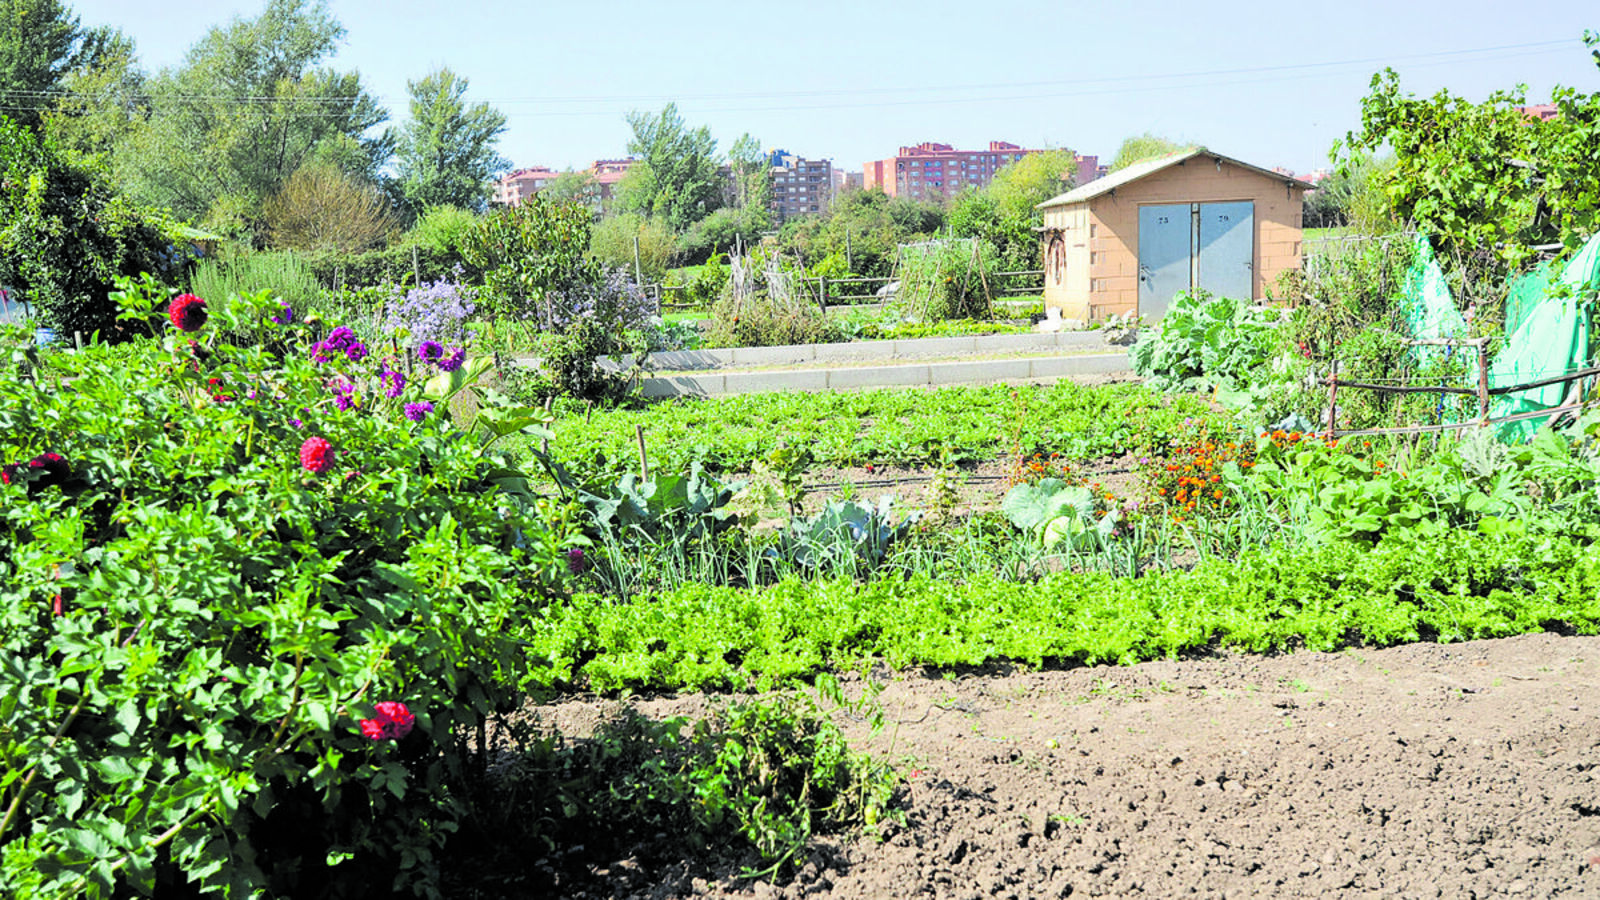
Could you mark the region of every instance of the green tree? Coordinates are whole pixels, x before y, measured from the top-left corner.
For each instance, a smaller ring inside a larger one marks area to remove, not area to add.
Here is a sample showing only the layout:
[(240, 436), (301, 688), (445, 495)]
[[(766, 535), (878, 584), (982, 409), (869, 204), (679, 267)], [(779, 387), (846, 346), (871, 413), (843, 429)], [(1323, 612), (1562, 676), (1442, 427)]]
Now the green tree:
[(1143, 161), (1167, 155), (1187, 149), (1192, 145), (1180, 144), (1169, 139), (1146, 132), (1146, 133), (1128, 138), (1123, 141), (1108, 170), (1113, 172)]
[(392, 153), (393, 136), (371, 133), (388, 115), (362, 86), (357, 72), (341, 73), (322, 67), (345, 32), (320, 0), (268, 0), (264, 11), (255, 19), (239, 19), (213, 29), (191, 48), (182, 66), (159, 73), (149, 81), (150, 118), (119, 144), (114, 155), (116, 176), (136, 198), (212, 227), (264, 239), (261, 205), (309, 160), (333, 161), (350, 174), (373, 181)]
[(1039, 265), (1037, 236), (1033, 229), (1042, 223), (1042, 215), (1035, 206), (1072, 187), (1076, 166), (1076, 154), (1069, 150), (1062, 149), (1030, 154), (1000, 169), (985, 190), (966, 190), (952, 202), (947, 223), (955, 234), (980, 238), (993, 245), (1006, 269), (1031, 269)]
[(663, 218), (674, 231), (682, 231), (722, 206), (723, 191), (718, 169), (717, 145), (706, 126), (689, 130), (674, 104), (668, 103), (658, 115), (635, 111), (626, 117), (633, 134), (627, 146), (629, 152), (640, 159), (624, 179), (624, 207)]
[(69, 71), (60, 81), (61, 92), (51, 109), (44, 113), (44, 125), (62, 150), (95, 164), (109, 165), (116, 144), (137, 129), (149, 114), (149, 104), (145, 89), (146, 74), (139, 68), (133, 40), (120, 32), (109, 35), (102, 53), (86, 65)]
[(14, 120), (30, 128), (37, 128), (42, 119), (42, 113), (52, 105), (62, 90), (62, 81), (69, 73), (91, 67), (100, 59), (117, 37), (115, 30), (106, 27), (82, 29), (78, 17), (57, 0), (0, 0), (0, 104)]
[[(1531, 255), (1533, 246), (1558, 242), (1573, 250), (1600, 229), (1600, 155), (1594, 151), (1600, 139), (1600, 92), (1586, 94), (1558, 86), (1551, 96), (1558, 113), (1550, 119), (1529, 118), (1517, 109), (1527, 103), (1525, 88), (1496, 92), (1483, 103), (1473, 103), (1442, 90), (1426, 100), (1402, 93), (1397, 74), (1387, 69), (1373, 77), (1370, 94), (1362, 100), (1362, 127), (1333, 148), (1335, 156), (1347, 170), (1363, 155), (1391, 147), (1395, 164), (1377, 176), (1399, 219), (1427, 232), (1445, 256), (1491, 260), (1500, 269), (1514, 268)], [(1585, 38), (1600, 67), (1600, 34), (1586, 33)]]
[(759, 141), (746, 132), (730, 148), (728, 156), (734, 178), (735, 194), (735, 206), (742, 211), (758, 210), (763, 219), (768, 218), (768, 205), (771, 195), (771, 168), (768, 155), (761, 150)]
[(663, 221), (648, 218), (636, 213), (623, 213), (603, 220), (594, 226), (590, 247), (591, 257), (608, 268), (620, 269), (632, 275), (634, 269), (636, 239), (643, 283), (659, 282), (664, 279), (675, 253), (675, 237)]
[(784, 250), (799, 255), (809, 267), (831, 257), (849, 261), (849, 270), (859, 275), (882, 276), (889, 275), (894, 266), (900, 243), (923, 239), (936, 232), (945, 225), (945, 213), (936, 205), (903, 197), (890, 198), (878, 188), (847, 193), (837, 198), (826, 215), (800, 217), (786, 222), (778, 238)]
[(586, 171), (569, 170), (559, 174), (547, 184), (541, 194), (551, 201), (557, 203), (577, 202), (592, 209), (597, 209), (600, 202), (600, 185), (594, 175)]
[(118, 196), (103, 173), (65, 158), (48, 140), (0, 115), (0, 284), (19, 289), (34, 307), (42, 322), (65, 337), (74, 331), (113, 340), (119, 334), (115, 304), (108, 298), (115, 276), (152, 272), (164, 278), (172, 275), (174, 237), (168, 234), (167, 224)]
[(417, 81), (408, 81), (411, 118), (401, 127), (396, 147), (399, 181), (403, 197), (414, 211), (437, 205), (450, 205), (479, 211), (486, 207), (493, 178), (511, 167), (509, 162), (498, 154), (496, 147), (506, 128), (506, 117), (485, 102), (468, 106), (464, 98), (469, 82), (446, 68), (441, 68)]
[(588, 254), (594, 218), (588, 209), (575, 203), (554, 204), (537, 194), (518, 206), (494, 209), (462, 238), (461, 253), (468, 264), (482, 271), (498, 314), (521, 322), (534, 331), (551, 331), (562, 319), (552, 297), (597, 282), (601, 270)]

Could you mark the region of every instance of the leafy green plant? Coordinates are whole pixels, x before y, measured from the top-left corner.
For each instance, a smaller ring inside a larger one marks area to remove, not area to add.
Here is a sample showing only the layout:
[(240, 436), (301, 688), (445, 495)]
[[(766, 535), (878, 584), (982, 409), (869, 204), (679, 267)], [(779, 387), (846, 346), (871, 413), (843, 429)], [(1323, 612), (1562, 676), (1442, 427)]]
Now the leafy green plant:
[(1014, 526), (1026, 533), (1043, 550), (1065, 543), (1078, 550), (1101, 546), (1110, 540), (1120, 518), (1117, 511), (1101, 508), (1093, 491), (1087, 486), (1070, 484), (1058, 478), (1044, 478), (1035, 483), (1018, 484), (1009, 491), (1002, 500), (1001, 510)]
[(868, 827), (888, 815), (901, 779), (888, 766), (850, 748), (817, 699), (810, 694), (784, 693), (765, 698), (717, 704), (706, 717), (651, 720), (628, 707), (602, 722), (588, 738), (573, 741), (546, 729), (528, 729), (498, 774), (482, 781), (481, 813), (462, 835), (462, 866), (481, 884), (482, 869), (499, 863), (526, 880), (525, 855), (529, 846), (544, 847), (568, 858), (604, 860), (620, 849), (656, 855), (753, 850), (763, 869), (750, 875), (779, 875), (817, 835)]
[(786, 532), (783, 552), (803, 571), (870, 571), (881, 565), (893, 544), (905, 537), (921, 515), (913, 511), (895, 524), (891, 511), (894, 498), (884, 495), (876, 504), (866, 504), (851, 500), (832, 500), (814, 516), (793, 518)]
[(1158, 328), (1144, 329), (1129, 354), (1134, 370), (1154, 388), (1162, 390), (1190, 390), (1247, 386), (1263, 378), (1268, 361), (1279, 352), (1275, 326), (1276, 312), (1252, 310), (1248, 301), (1196, 292), (1178, 294)]
[(180, 892), (321, 895), (366, 889), (425, 894), (437, 885), (435, 852), (463, 813), (452, 785), (483, 759), (468, 740), (490, 715), (514, 706), (527, 659), (513, 635), (529, 631), (545, 598), (563, 589), (570, 532), (547, 524), (546, 505), (515, 486), (513, 462), (421, 404), (417, 378), (395, 392), (383, 357), (352, 352), (317, 362), (307, 325), (280, 326), (279, 352), (230, 345), (217, 337), (278, 311), (275, 300), (242, 298), (197, 331), (38, 357), (30, 378), (8, 361), (0, 382), (0, 642), (6, 703), (0, 704), (3, 885), (19, 896), (102, 896)]

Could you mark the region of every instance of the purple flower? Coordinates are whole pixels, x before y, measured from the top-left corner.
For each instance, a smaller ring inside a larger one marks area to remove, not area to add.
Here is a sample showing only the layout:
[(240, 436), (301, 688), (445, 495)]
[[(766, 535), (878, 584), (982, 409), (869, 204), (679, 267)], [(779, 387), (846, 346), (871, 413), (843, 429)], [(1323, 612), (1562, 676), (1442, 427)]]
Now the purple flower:
[(575, 547), (568, 550), (567, 555), (567, 562), (569, 570), (572, 574), (580, 574), (587, 569), (588, 566), (585, 554), (582, 548)]
[(284, 326), (291, 324), (294, 320), (294, 312), (291, 306), (286, 303), (281, 306), (281, 310), (270, 318), (275, 323)]
[(423, 401), (419, 402), (406, 404), (404, 408), (404, 414), (407, 419), (414, 422), (421, 421), (434, 410), (434, 405), (430, 402)]
[(344, 351), (347, 359), (352, 362), (359, 362), (368, 355), (368, 349), (363, 343), (355, 342), (346, 347)]
[(301, 419), (297, 418), (291, 418), (289, 421), (292, 427), (296, 429), (303, 427), (304, 423)]
[(380, 380), (385, 385), (385, 396), (392, 399), (399, 397), (403, 392), (406, 382), (405, 376), (401, 371), (389, 368), (386, 361), (380, 372)]
[(417, 351), (419, 358), (425, 363), (436, 363), (444, 357), (444, 348), (439, 342), (429, 340), (421, 343)]
[(454, 372), (459, 369), (466, 359), (466, 352), (464, 348), (451, 348), (448, 356), (438, 362), (440, 370), (447, 373)]
[(467, 337), (465, 327), (476, 311), (476, 292), (466, 285), (450, 281), (424, 283), (401, 294), (398, 289), (394, 298), (386, 305), (385, 329), (404, 329), (414, 340), (447, 343), (463, 343)]
[(339, 326), (334, 329), (323, 342), (331, 350), (343, 351), (352, 345), (358, 343), (355, 333), (349, 327)]

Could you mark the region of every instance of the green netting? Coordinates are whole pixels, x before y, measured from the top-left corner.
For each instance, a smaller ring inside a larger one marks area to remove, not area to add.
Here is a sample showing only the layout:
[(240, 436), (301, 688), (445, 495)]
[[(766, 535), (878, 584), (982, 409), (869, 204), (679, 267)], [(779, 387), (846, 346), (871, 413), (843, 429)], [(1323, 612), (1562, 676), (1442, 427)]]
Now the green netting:
[[(1415, 239), (1415, 256), (1402, 288), (1402, 309), (1410, 334), (1418, 339), (1466, 338), (1469, 332), (1465, 321), (1452, 299), (1447, 282), (1426, 236), (1418, 234)], [(1418, 362), (1427, 362), (1444, 354), (1445, 348), (1425, 346), (1414, 348), (1413, 353)]]
[(1531, 314), (1534, 309), (1544, 298), (1549, 289), (1552, 275), (1551, 264), (1547, 261), (1530, 271), (1518, 276), (1511, 282), (1505, 307), (1504, 330), (1507, 335), (1514, 333)]
[[(1592, 329), (1592, 299), (1600, 285), (1600, 234), (1596, 235), (1564, 266), (1560, 276), (1524, 314), (1515, 331), (1508, 331), (1504, 348), (1499, 352), (1490, 370), (1490, 387), (1510, 386), (1568, 373), (1589, 364)], [(1554, 408), (1562, 403), (1572, 385), (1556, 384), (1496, 397), (1491, 405), (1491, 416), (1500, 417)], [(1546, 415), (1500, 425), (1497, 432), (1502, 440), (1525, 440), (1549, 419)]]

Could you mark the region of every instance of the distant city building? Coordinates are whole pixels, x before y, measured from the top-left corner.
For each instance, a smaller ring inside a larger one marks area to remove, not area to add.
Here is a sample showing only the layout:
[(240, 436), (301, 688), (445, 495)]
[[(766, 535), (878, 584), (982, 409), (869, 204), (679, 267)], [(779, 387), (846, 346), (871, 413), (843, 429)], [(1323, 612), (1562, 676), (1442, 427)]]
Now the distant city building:
[(773, 150), (769, 156), (769, 178), (771, 193), (768, 206), (772, 216), (773, 224), (777, 225), (801, 215), (820, 214), (827, 211), (835, 194), (834, 168), (831, 161), (826, 159), (813, 160), (800, 157), (783, 150)]
[(1077, 155), (1075, 160), (1076, 166), (1074, 186), (1079, 186), (1095, 180), (1108, 174), (1109, 167), (1099, 163), (1098, 156), (1090, 155)]
[[(940, 199), (952, 197), (967, 187), (983, 188), (988, 186), (999, 169), (1030, 154), (1041, 152), (1003, 141), (990, 141), (987, 150), (956, 150), (951, 145), (933, 142), (901, 147), (896, 156), (864, 164), (862, 185), (866, 188), (878, 187), (891, 196), (905, 196), (917, 199)], [(1075, 183), (1080, 185), (1104, 176), (1108, 168), (1100, 165), (1097, 156), (1077, 156), (1072, 174)]]
[[(500, 205), (513, 206), (549, 187), (556, 177), (565, 174), (543, 166), (517, 169), (495, 182), (493, 202)], [(616, 185), (637, 161), (633, 158), (597, 160), (580, 173), (592, 177), (593, 189), (585, 199), (597, 211), (610, 203)]]
[(1559, 110), (1555, 104), (1542, 104), (1517, 107), (1517, 111), (1527, 117), (1542, 120), (1549, 120), (1559, 116)]
[(523, 200), (536, 194), (547, 186), (560, 173), (546, 167), (541, 166), (514, 170), (495, 182), (492, 201), (497, 205), (516, 206)]

